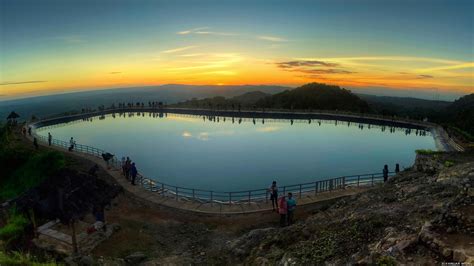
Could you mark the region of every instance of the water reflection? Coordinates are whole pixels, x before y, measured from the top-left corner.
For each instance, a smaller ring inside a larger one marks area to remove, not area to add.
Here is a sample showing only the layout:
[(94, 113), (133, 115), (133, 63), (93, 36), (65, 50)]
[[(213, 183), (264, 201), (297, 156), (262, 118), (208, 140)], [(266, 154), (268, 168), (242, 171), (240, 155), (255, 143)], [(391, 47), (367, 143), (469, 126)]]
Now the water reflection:
[(169, 114), (161, 112), (119, 112), (99, 116), (91, 117), (40, 128), (36, 131), (42, 136), (50, 132), (54, 138), (66, 141), (72, 136), (78, 143), (97, 147), (115, 154), (118, 158), (129, 156), (139, 165), (139, 171), (152, 178), (158, 179), (162, 182), (190, 187), (220, 190), (242, 190), (265, 187), (270, 180), (277, 179), (281, 185), (305, 182), (332, 177), (381, 171), (383, 165), (388, 164), (392, 171), (397, 163), (403, 168), (413, 164), (416, 149), (435, 149), (435, 144), (430, 132), (421, 128), (410, 128), (350, 121), (326, 120), (317, 118), (291, 119), (205, 115)]
[[(362, 130), (380, 129), (381, 132), (386, 132), (393, 133), (401, 131), (408, 135), (414, 134), (417, 136), (431, 136), (429, 130), (423, 129), (416, 129), (401, 127), (363, 123), (355, 123), (350, 121), (330, 120), (316, 119), (318, 127), (324, 124), (333, 124), (335, 127), (342, 123), (346, 123), (348, 127), (354, 127), (357, 125), (358, 129)], [(202, 117), (203, 122), (220, 123), (226, 123), (226, 119), (230, 119), (231, 123), (235, 123), (235, 117), (195, 115), (185, 114), (169, 114), (162, 112), (155, 113), (153, 112), (148, 113), (148, 117), (157, 118), (165, 118), (175, 120), (186, 121), (190, 122), (195, 121), (197, 117)], [(110, 118), (115, 119), (116, 117), (128, 119), (138, 117), (145, 117), (145, 112), (122, 112), (118, 113), (113, 113), (105, 115), (101, 115), (96, 117), (89, 117), (63, 123), (42, 127), (42, 129), (53, 128), (65, 126), (83, 121), (93, 122), (94, 119), (103, 120)], [(306, 123), (311, 126), (313, 119), (276, 119), (262, 118), (261, 121), (262, 126), (266, 123), (275, 123), (288, 122), (291, 126), (295, 123)], [(238, 119), (238, 124), (242, 124), (242, 122), (250, 122), (254, 125), (257, 125), (256, 118), (240, 117)]]

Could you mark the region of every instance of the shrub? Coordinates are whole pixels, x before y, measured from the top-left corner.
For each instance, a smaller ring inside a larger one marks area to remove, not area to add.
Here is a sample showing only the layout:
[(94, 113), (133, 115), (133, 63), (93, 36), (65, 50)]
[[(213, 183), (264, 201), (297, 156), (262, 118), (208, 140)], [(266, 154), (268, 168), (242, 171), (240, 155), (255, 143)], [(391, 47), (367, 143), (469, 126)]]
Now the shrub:
[[(23, 234), (24, 231), (26, 227), (29, 223), (28, 219), (22, 214), (16, 211), (16, 209), (12, 209), (9, 216), (7, 220), (7, 224), (4, 227), (0, 228), (0, 240), (3, 240), (7, 244), (11, 241), (20, 238)], [(2, 265), (1, 262), (0, 265)]]
[(65, 166), (65, 161), (64, 157), (61, 153), (54, 151), (43, 151), (28, 157), (25, 163), (19, 165), (19, 167), (5, 179), (0, 181), (3, 189), (0, 192), (0, 199), (10, 199), (15, 197), (27, 190), (38, 185), (40, 183), (46, 178), (54, 174)]
[(444, 152), (439, 151), (435, 151), (428, 149), (419, 149), (415, 151), (417, 152), (416, 153), (420, 155), (434, 155), (439, 154)]
[(444, 166), (448, 168), (454, 166), (454, 162), (447, 160), (444, 162)]

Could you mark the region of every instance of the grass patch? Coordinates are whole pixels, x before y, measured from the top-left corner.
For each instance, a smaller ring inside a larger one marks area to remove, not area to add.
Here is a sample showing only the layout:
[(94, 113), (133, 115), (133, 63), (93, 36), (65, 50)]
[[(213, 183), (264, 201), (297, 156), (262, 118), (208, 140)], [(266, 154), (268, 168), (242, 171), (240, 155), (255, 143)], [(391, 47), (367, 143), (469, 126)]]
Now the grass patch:
[(468, 141), (473, 142), (474, 142), (474, 136), (471, 134), (459, 128), (455, 127), (449, 127), (453, 130), (460, 135), (467, 139)]
[[(6, 225), (1, 228), (0, 229), (0, 240), (4, 241), (7, 245), (12, 241), (22, 237), (26, 227), (30, 224), (27, 218), (22, 214), (16, 211), (16, 209), (11, 209)], [(2, 265), (1, 262), (0, 265)]]
[(447, 160), (444, 162), (444, 166), (448, 168), (453, 166), (456, 164), (452, 161)]
[(7, 252), (0, 251), (0, 265), (10, 265), (15, 266), (13, 265), (30, 266), (28, 265), (35, 266), (46, 266), (61, 265), (56, 263), (53, 259), (46, 259), (46, 261), (41, 260), (38, 258), (28, 253), (22, 253), (17, 251), (13, 252), (5, 253)]
[[(13, 160), (12, 164), (18, 165), (18, 168), (14, 169), (7, 177), (0, 181), (2, 188), (0, 192), (0, 200), (7, 200), (18, 196), (27, 190), (40, 184), (43, 180), (52, 175), (64, 167), (65, 161), (63, 154), (55, 151), (42, 151), (31, 155), (22, 163), (17, 162), (16, 159), (22, 158), (22, 156), (14, 157), (10, 157), (9, 161)], [(1, 155), (7, 155), (11, 152), (7, 152)], [(0, 156), (0, 160), (2, 160), (4, 156)]]
[(434, 155), (444, 153), (441, 151), (435, 151), (428, 149), (418, 149), (417, 151), (416, 149), (416, 154), (423, 155)]

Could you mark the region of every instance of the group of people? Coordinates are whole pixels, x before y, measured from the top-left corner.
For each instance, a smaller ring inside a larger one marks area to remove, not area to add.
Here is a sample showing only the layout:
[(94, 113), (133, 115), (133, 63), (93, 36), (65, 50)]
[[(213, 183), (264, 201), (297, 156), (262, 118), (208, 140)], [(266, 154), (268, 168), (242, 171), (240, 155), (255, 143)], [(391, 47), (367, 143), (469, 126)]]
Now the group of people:
[(290, 191), (287, 196), (283, 195), (279, 197), (278, 193), (278, 189), (276, 181), (273, 181), (272, 184), (268, 190), (270, 194), (270, 198), (272, 203), (273, 211), (277, 211), (280, 216), (280, 226), (284, 227), (285, 226), (293, 224), (294, 214), (297, 205), (296, 201), (293, 197), (293, 195)]
[(132, 185), (136, 185), (136, 179), (138, 172), (135, 163), (131, 161), (129, 157), (122, 157), (122, 165), (123, 175), (124, 175), (126, 179), (130, 181)]

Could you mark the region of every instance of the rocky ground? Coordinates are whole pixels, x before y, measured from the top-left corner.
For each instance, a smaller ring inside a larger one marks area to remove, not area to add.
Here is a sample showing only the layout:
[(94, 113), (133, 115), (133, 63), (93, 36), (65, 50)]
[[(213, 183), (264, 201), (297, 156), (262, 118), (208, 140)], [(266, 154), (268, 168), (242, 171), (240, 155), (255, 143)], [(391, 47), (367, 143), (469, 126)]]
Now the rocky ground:
[(94, 260), (104, 264), (134, 264), (140, 262), (144, 265), (169, 264), (319, 264), (325, 262), (340, 264), (370, 264), (374, 263), (433, 264), (444, 262), (474, 262), (474, 208), (473, 203), (474, 189), (474, 154), (433, 154), (418, 156), (417, 161), (412, 169), (402, 172), (387, 183), (367, 192), (340, 200), (313, 213), (300, 214), (298, 223), (281, 229), (277, 225), (277, 217), (274, 213), (263, 214), (261, 220), (257, 216), (239, 217), (197, 218), (166, 211), (155, 211), (136, 202), (127, 195), (121, 195), (108, 213), (109, 219), (121, 224), (122, 229), (93, 252)]
[(414, 264), (429, 264), (443, 262), (474, 262), (474, 208), (473, 204), (474, 188), (474, 156), (466, 154), (434, 154), (419, 156), (413, 169), (400, 173), (386, 184), (368, 192), (340, 201), (326, 210), (317, 213), (296, 225), (281, 229), (273, 228), (255, 230), (231, 242), (228, 247), (230, 253), (240, 258), (243, 263), (298, 264), (332, 262), (337, 264), (350, 263), (373, 263), (392, 262)]

